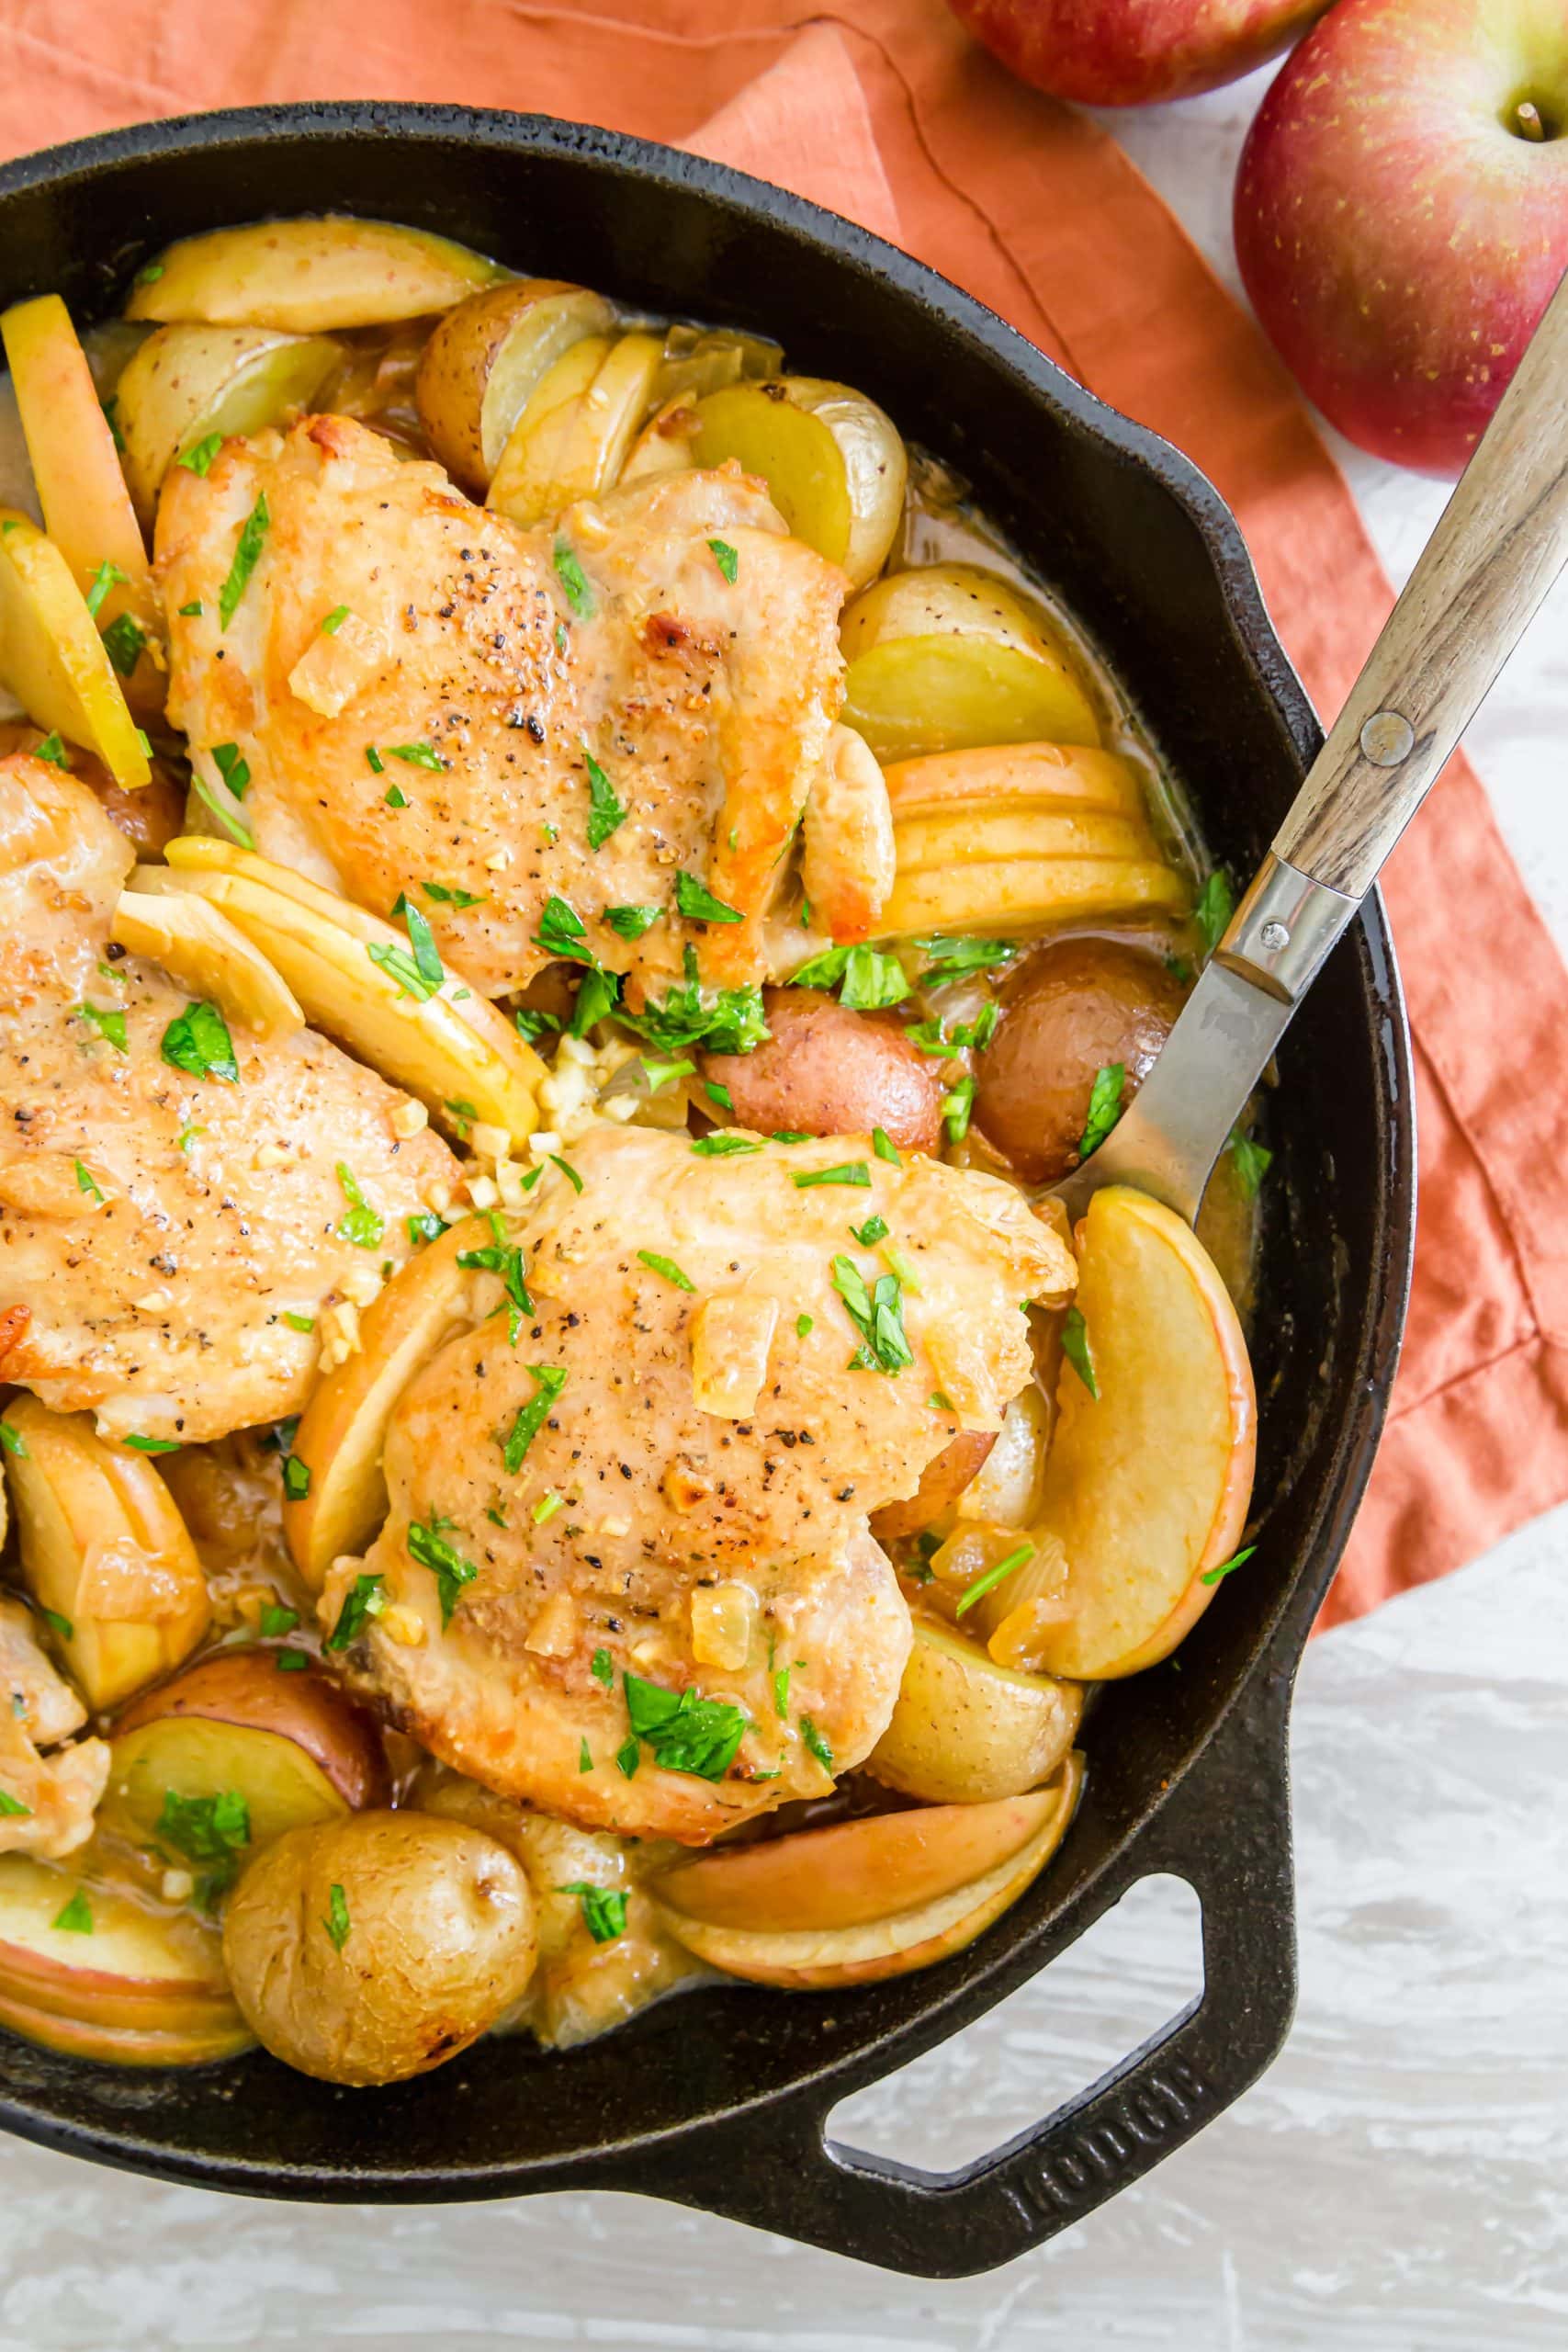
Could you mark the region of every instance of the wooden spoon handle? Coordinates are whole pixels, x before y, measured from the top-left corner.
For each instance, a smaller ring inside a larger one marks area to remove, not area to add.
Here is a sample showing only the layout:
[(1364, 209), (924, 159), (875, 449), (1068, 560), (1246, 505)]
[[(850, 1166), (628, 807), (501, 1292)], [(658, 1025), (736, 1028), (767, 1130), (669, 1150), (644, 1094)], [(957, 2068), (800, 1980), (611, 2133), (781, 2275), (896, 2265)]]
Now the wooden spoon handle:
[(1507, 390), (1272, 844), (1275, 854), (1310, 878), (1356, 900), (1365, 895), (1568, 556), (1568, 280), (1563, 277)]

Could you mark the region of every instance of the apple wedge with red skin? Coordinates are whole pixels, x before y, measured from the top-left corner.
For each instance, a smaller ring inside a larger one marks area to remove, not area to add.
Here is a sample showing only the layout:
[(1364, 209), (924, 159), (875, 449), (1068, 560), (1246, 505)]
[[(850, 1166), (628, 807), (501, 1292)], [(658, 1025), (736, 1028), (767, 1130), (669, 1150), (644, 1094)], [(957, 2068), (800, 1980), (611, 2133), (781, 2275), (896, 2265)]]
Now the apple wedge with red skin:
[(668, 1932), (694, 1956), (728, 1974), (787, 1989), (835, 1989), (875, 1982), (933, 1964), (967, 1946), (1021, 1894), (1055, 1852), (1073, 1816), (1082, 1785), (1083, 1759), (1075, 1753), (1048, 1788), (991, 1804), (917, 1807), (703, 1856), (657, 1879), (649, 1887)]
[(1247, 1347), (1234, 1305), (1214, 1264), (1184, 1221), (1145, 1194), (1120, 1185), (1097, 1192), (1076, 1232), (1080, 1274), (1075, 1302), (1098, 1395), (1070, 1361), (1064, 1362), (1058, 1386), (1058, 1423), (1046, 1460), (1036, 1532), (1058, 1539), (1067, 1560), (1066, 1614), (1041, 1634), (1033, 1660), (1041, 1673), (1082, 1682), (1123, 1677), (1156, 1664), (1176, 1647), (1213, 1598), (1219, 1581), (1206, 1581), (1238, 1548), (1249, 1507), (1256, 1456), (1256, 1399)]
[(1192, 95), (1237, 79), (1280, 51), (1322, 13), (1328, 0), (949, 0), (961, 22), (1012, 73), (1035, 88), (1081, 105), (1116, 107), (1153, 104)]
[(143, 1909), (128, 1896), (100, 1886), (84, 1890), (90, 1932), (55, 1926), (82, 1884), (75, 1872), (11, 1853), (0, 1858), (0, 2024), (65, 2054), (124, 2064), (193, 2064), (235, 2053), (253, 2040), (230, 1994), (216, 1931), (186, 1914), (161, 1914)]

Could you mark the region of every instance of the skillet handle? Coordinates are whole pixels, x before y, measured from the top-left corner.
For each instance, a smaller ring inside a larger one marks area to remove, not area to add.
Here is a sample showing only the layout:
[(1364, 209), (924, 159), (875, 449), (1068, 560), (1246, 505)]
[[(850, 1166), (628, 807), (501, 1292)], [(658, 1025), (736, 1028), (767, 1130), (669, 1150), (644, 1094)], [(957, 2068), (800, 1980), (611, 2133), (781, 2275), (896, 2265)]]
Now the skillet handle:
[(1203, 1994), (1168, 2030), (1032, 2130), (955, 2174), (933, 2175), (845, 2147), (826, 2138), (827, 2117), (852, 2085), (818, 2086), (699, 2133), (613, 2184), (671, 2199), (908, 2274), (951, 2278), (998, 2267), (1036, 2247), (1145, 2174), (1223, 2111), (1262, 2074), (1283, 2042), (1293, 2013), (1296, 1986), (1293, 1883), (1288, 1825), (1284, 1676), (1253, 1705), (1238, 1707), (1138, 1838), (1133, 1867), (1096, 1887), (1080, 1931), (1147, 1872), (1172, 1871), (1192, 1884), (1202, 1905)]

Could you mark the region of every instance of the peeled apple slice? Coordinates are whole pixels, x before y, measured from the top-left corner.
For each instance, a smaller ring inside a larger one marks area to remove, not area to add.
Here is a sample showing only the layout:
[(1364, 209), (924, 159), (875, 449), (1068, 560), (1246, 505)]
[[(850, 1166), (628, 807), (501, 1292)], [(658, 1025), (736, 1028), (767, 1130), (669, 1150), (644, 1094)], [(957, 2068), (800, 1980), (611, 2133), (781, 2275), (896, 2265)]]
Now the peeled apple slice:
[(259, 222), (205, 232), (173, 243), (138, 272), (125, 311), (131, 320), (265, 326), (301, 335), (387, 323), (447, 310), (469, 293), (504, 275), (493, 262), (447, 239), (399, 224), (332, 215)]
[(123, 465), (131, 497), (143, 526), (152, 526), (162, 481), (177, 459), (212, 435), (245, 435), (279, 422), (291, 408), (309, 406), (342, 356), (339, 345), (323, 336), (288, 336), (266, 328), (175, 324), (154, 329), (128, 361), (118, 381), (115, 413), (124, 445)]
[[(435, 992), (423, 999), (393, 976), (412, 961), (406, 934), (302, 876), (245, 850), (204, 836), (184, 835), (167, 843), (161, 888), (194, 893), (216, 905), (273, 966), (313, 1026), (342, 1041), (355, 1056), (417, 1097), (455, 1133), (472, 1119), (497, 1125), (519, 1142), (537, 1125), (535, 1089), (546, 1074), (541, 1060), (488, 1002), (448, 971)], [(397, 959), (392, 971), (371, 957), (372, 947)], [(467, 1105), (459, 1120), (451, 1104)]]
[(760, 383), (740, 383), (707, 395), (696, 403), (696, 430), (690, 447), (696, 465), (712, 468), (734, 458), (746, 473), (764, 478), (772, 499), (793, 534), (846, 571), (852, 590), (873, 579), (887, 557), (901, 518), (908, 468), (904, 444), (894, 424), (878, 406), (849, 387), (822, 379), (785, 376)]
[(134, 790), (150, 783), (151, 760), (83, 594), (62, 551), (24, 514), (0, 508), (0, 677), (35, 724), (96, 753), (122, 789)]
[(156, 963), (199, 997), (216, 1001), (230, 1019), (264, 1037), (288, 1036), (304, 1026), (304, 1012), (276, 970), (232, 922), (214, 905), (192, 894), (172, 895), (155, 884), (151, 891), (128, 887), (116, 904), (110, 936), (120, 945)]

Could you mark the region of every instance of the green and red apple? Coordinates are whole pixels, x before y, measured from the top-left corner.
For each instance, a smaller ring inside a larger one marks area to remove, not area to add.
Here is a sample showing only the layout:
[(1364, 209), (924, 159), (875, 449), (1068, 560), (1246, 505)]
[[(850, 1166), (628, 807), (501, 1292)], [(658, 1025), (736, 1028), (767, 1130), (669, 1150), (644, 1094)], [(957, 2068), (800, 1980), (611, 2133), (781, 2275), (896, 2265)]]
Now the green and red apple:
[(1082, 104), (1112, 107), (1148, 104), (1195, 94), (1237, 78), (1280, 51), (1321, 14), (1326, 0), (950, 0), (959, 18), (1010, 71), (1037, 89)]

